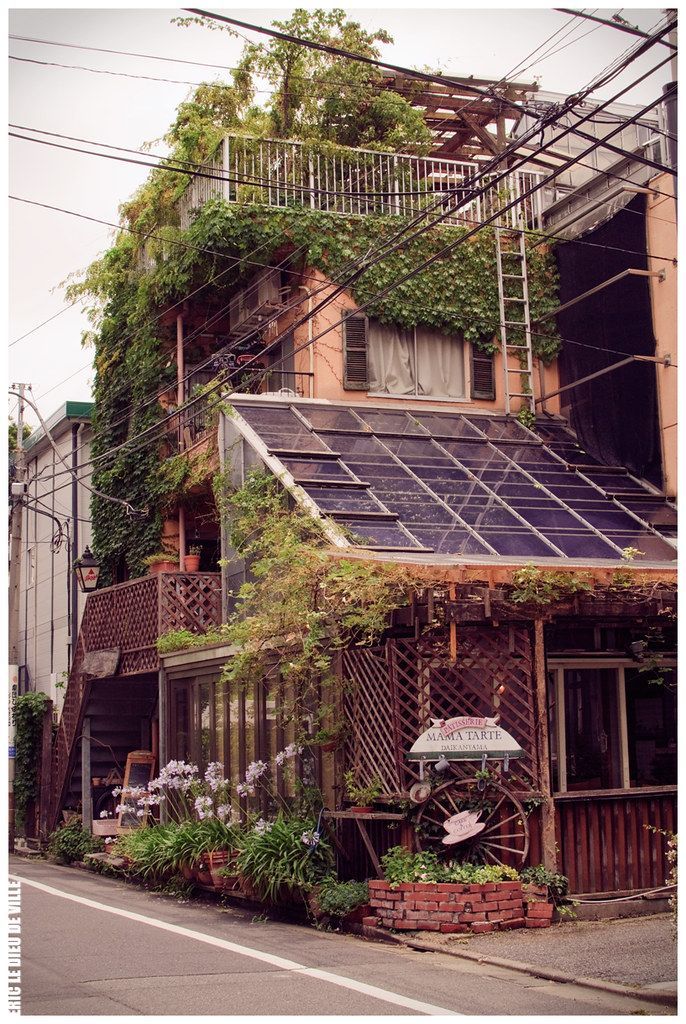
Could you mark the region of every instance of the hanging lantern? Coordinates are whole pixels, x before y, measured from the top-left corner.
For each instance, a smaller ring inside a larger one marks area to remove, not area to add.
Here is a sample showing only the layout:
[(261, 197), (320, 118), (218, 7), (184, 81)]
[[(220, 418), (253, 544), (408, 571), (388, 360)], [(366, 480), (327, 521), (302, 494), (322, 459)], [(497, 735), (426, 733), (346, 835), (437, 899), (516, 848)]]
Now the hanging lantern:
[(93, 592), (96, 589), (100, 572), (100, 562), (92, 553), (88, 547), (86, 547), (82, 556), (74, 562), (73, 568), (78, 581), (80, 590), (85, 593)]

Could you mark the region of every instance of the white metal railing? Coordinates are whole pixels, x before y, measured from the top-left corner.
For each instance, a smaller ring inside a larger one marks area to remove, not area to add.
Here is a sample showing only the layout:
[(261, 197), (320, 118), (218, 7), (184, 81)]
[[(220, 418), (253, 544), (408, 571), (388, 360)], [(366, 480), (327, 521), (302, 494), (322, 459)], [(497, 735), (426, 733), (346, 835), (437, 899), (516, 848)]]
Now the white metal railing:
[[(480, 171), (477, 163), (312, 144), (227, 135), (212, 161), (204, 165), (203, 172), (218, 178), (194, 176), (177, 206), (181, 227), (188, 227), (196, 212), (210, 199), (219, 197), (231, 203), (258, 204), (279, 208), (301, 206), (315, 210), (350, 215), (382, 214), (411, 217), (435, 204), (435, 214), (441, 214), (469, 191), (468, 182)], [(519, 170), (514, 172), (443, 220), (447, 224), (465, 224), (482, 222), (508, 202), (523, 195), (545, 176), (541, 172)], [(540, 189), (523, 199), (498, 221), (499, 226), (541, 228), (543, 203)], [(496, 176), (491, 175), (478, 181), (481, 188)]]

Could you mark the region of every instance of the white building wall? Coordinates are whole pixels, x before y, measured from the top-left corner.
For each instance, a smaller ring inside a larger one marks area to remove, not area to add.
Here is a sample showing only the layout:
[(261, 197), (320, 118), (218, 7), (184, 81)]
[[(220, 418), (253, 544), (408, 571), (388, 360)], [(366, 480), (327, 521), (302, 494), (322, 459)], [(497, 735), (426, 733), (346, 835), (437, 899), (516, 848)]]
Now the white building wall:
[[(72, 478), (45, 437), (28, 454), (28, 507), (24, 511), (20, 600), (20, 629), (19, 640), (20, 662), (26, 667), (29, 688), (47, 693), (60, 709), (71, 659), (70, 615), (72, 562), (91, 543), (90, 494), (80, 481), (77, 485), (78, 547), (73, 551)], [(64, 419), (51, 431), (60, 453), (70, 467), (72, 463), (72, 426), (80, 427), (77, 439), (79, 467), (90, 460), (91, 425)], [(62, 543), (57, 548), (52, 543), (58, 526), (49, 516), (53, 516), (63, 525)], [(79, 593), (78, 619), (80, 623), (86, 596)], [(88, 484), (91, 475), (87, 470), (76, 470), (79, 476)]]

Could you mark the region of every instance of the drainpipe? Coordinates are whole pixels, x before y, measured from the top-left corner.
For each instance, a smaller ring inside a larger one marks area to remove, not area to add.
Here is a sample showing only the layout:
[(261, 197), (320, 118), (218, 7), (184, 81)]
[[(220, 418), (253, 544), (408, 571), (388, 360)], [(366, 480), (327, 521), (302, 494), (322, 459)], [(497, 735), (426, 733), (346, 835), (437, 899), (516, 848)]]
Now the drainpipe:
[(77, 477), (78, 463), (78, 441), (81, 428), (81, 424), (73, 424), (71, 432), (72, 440), (72, 456), (71, 513), (73, 527), (72, 532), (71, 557), (67, 569), (70, 581), (70, 593), (71, 601), (69, 631), (71, 648), (68, 668), (70, 668), (76, 653), (79, 627), (78, 614), (79, 591), (76, 575), (72, 570), (73, 563), (79, 556), (78, 550), (79, 540), (79, 522), (78, 481)]
[(311, 313), (312, 307), (312, 292), (310, 288), (306, 286), (299, 286), (298, 290), (305, 291), (308, 297), (308, 306), (307, 310), (308, 314), (308, 342), (309, 364), (310, 375), (309, 382), (309, 398), (315, 398), (315, 383), (314, 368), (315, 364), (314, 353), (314, 347), (312, 342), (313, 334), (313, 325)]
[[(184, 401), (184, 343), (183, 314), (178, 314), (176, 320), (177, 348), (177, 406), (181, 406)], [(184, 571), (184, 561), (186, 553), (185, 520), (185, 509), (179, 504), (178, 513), (179, 547), (179, 570)], [(179, 420), (179, 441), (181, 450), (183, 437), (182, 432), (182, 419), (180, 415)]]

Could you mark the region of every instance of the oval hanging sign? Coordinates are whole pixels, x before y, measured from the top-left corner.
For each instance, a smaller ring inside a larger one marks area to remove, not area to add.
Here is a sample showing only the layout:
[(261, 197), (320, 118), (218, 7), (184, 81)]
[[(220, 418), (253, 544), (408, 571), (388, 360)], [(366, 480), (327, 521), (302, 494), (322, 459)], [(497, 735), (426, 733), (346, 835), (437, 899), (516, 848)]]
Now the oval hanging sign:
[(461, 716), (446, 720), (433, 718), (431, 727), (424, 731), (415, 742), (407, 755), (410, 760), (436, 760), (442, 758), (449, 760), (481, 760), (485, 757), (491, 759), (515, 759), (524, 756), (524, 751), (510, 734), (498, 724), (499, 718), (471, 717)]

